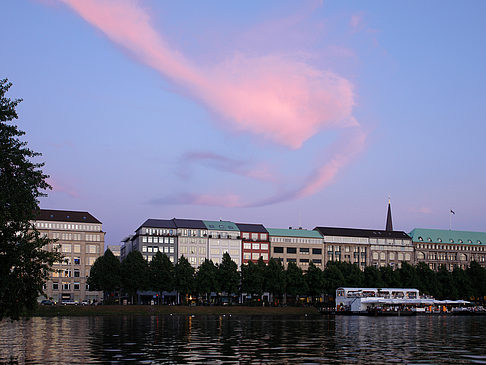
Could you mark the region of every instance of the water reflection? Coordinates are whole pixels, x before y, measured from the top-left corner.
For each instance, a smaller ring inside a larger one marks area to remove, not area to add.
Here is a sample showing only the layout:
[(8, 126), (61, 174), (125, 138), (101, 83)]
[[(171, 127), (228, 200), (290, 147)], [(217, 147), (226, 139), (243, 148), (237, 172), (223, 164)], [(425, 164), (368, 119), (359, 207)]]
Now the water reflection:
[(297, 362), (302, 363), (404, 362), (427, 363), (486, 363), (486, 347), (484, 343), (486, 332), (486, 317), (460, 317), (430, 316), (378, 318), (374, 317), (274, 316), (152, 316), (35, 318), (16, 322), (0, 321), (0, 363), (12, 361), (31, 364), (38, 363), (123, 363), (129, 361), (140, 363), (232, 363), (236, 362), (279, 363)]

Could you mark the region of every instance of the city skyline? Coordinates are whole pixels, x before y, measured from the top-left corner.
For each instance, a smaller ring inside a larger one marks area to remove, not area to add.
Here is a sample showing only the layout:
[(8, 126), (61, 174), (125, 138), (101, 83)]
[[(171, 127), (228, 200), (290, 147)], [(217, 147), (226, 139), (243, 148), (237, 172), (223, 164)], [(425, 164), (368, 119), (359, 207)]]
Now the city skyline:
[(459, 6), (453, 1), (410, 2), (402, 5), (379, 2), (249, 2), (228, 4), (210, 1), (197, 8), (178, 3), (149, 1), (42, 1), (14, 1), (1, 5), (8, 17), (1, 26), (8, 55), (1, 60), (3, 76), (14, 82), (8, 97), (25, 99), (18, 107), (20, 129), (26, 131), (30, 148), (42, 153), (53, 190), (41, 201), (40, 208), (90, 211), (104, 223), (107, 244), (117, 243), (148, 218), (222, 219), (236, 222), (261, 223), (267, 227), (326, 226), (384, 229), (389, 195), (392, 202), (394, 229), (409, 232), (415, 228), (449, 229), (451, 209), (454, 213), (452, 230), (485, 231), (486, 201), (483, 185), (486, 165), (481, 142), (484, 135), (486, 76), (485, 26), (482, 21), (486, 3), (471, 0)]

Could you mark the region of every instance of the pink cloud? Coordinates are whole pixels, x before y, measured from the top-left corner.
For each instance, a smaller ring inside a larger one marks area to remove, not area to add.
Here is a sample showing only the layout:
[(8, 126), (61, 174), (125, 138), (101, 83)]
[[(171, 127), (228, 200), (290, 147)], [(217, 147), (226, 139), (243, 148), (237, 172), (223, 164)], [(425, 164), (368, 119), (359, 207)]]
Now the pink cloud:
[(63, 193), (73, 198), (78, 198), (79, 194), (77, 190), (67, 184), (58, 181), (53, 179), (52, 177), (51, 177), (47, 179), (47, 183), (52, 186), (52, 191), (54, 192)]
[(330, 71), (320, 70), (300, 60), (287, 57), (272, 55), (253, 57), (242, 54), (235, 55), (210, 69), (202, 69), (196, 66), (168, 43), (151, 25), (149, 14), (135, 2), (127, 0), (60, 0), (72, 7), (83, 18), (106, 34), (109, 39), (128, 50), (142, 62), (153, 68), (202, 101), (223, 118), (226, 123), (238, 131), (250, 132), (292, 148), (300, 148), (306, 140), (323, 129), (329, 128), (354, 126), (358, 125), (352, 114), (352, 109), (355, 104), (353, 85), (346, 79)]
[(361, 29), (364, 25), (364, 14), (361, 12), (353, 14), (352, 14), (350, 19), (350, 23), (349, 23), (353, 31), (357, 31)]
[(422, 206), (423, 207), (410, 208), (410, 211), (414, 213), (428, 214), (432, 214), (432, 209), (428, 207)]

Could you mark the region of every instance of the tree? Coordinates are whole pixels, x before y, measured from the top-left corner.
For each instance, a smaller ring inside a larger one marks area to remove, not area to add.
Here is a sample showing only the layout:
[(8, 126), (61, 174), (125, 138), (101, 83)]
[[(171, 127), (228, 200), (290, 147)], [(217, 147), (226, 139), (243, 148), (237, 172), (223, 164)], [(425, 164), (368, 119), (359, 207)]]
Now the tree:
[(237, 265), (231, 258), (228, 252), (225, 252), (223, 255), (222, 262), (219, 264), (218, 269), (219, 286), (222, 292), (226, 292), (228, 296), (229, 295), (238, 293), (238, 289), (240, 284), (240, 276), (237, 270), (238, 269)]
[(26, 142), (18, 138), (26, 134), (16, 126), (8, 123), (18, 118), (16, 107), (22, 99), (12, 100), (5, 95), (12, 85), (6, 78), (0, 81), (0, 259), (0, 320), (4, 317), (18, 319), (20, 315), (35, 308), (39, 296), (43, 294), (43, 285), (47, 279), (53, 263), (61, 259), (61, 255), (55, 252), (49, 252), (44, 249), (52, 241), (45, 237), (41, 237), (32, 222), (36, 219), (38, 210), (39, 198), (47, 195), (43, 191), (51, 188), (46, 181), (47, 176), (42, 171), (43, 163), (35, 163), (31, 161), (41, 155), (29, 149)]
[(318, 296), (322, 294), (324, 290), (324, 278), (322, 270), (316, 266), (311, 262), (309, 265), (308, 269), (304, 276), (307, 286), (307, 294), (313, 297), (313, 298)]
[(264, 289), (264, 276), (265, 268), (266, 264), (262, 261), (263, 265), (259, 262), (255, 265), (251, 260), (246, 264), (242, 265), (241, 270), (241, 292), (251, 295), (255, 294), (259, 296), (263, 295)]
[(415, 288), (417, 287), (419, 283), (419, 279), (417, 275), (416, 267), (415, 267), (404, 261), (403, 261), (400, 268), (397, 270), (398, 272), (400, 287), (405, 288)]
[(472, 296), (472, 283), (466, 273), (463, 269), (459, 267), (455, 267), (452, 273), (452, 277), (453, 287), (457, 288), (458, 294), (458, 299), (469, 300)]
[(194, 269), (185, 257), (181, 255), (181, 257), (178, 261), (175, 266), (175, 288), (183, 297), (183, 302), (186, 303), (186, 295), (190, 293), (194, 290)]
[(307, 284), (304, 278), (302, 269), (292, 262), (289, 262), (285, 274), (286, 292), (295, 298), (297, 295), (306, 293), (308, 289), (307, 288)]
[(325, 269), (323, 273), (324, 276), (325, 292), (334, 298), (337, 288), (344, 286), (345, 280), (344, 276), (341, 270), (340, 262), (335, 261), (331, 261), (327, 263), (327, 264)]
[(120, 264), (119, 260), (115, 257), (110, 249), (106, 249), (104, 255), (97, 258), (90, 271), (90, 275), (87, 282), (92, 290), (100, 290), (105, 292), (105, 301), (111, 298), (110, 294), (120, 288), (121, 283)]
[(364, 286), (366, 287), (377, 288), (381, 288), (385, 287), (385, 285), (381, 277), (381, 273), (376, 266), (368, 266), (364, 268)]
[(139, 251), (131, 251), (122, 262), (120, 266), (121, 270), (121, 279), (123, 288), (128, 295), (132, 298), (132, 303), (134, 302), (134, 298), (139, 290), (143, 290), (148, 288), (149, 271), (147, 263)]
[(205, 259), (205, 260), (199, 267), (196, 273), (195, 278), (195, 284), (196, 290), (199, 295), (206, 295), (206, 300), (208, 300), (208, 295), (212, 292), (219, 292), (218, 269), (214, 264), (212, 260)]
[(437, 278), (435, 272), (431, 269), (429, 267), (425, 262), (419, 262), (416, 266), (416, 270), (418, 278), (418, 288), (421, 293), (429, 295), (436, 296), (438, 291)]
[(475, 261), (471, 261), (470, 266), (466, 270), (466, 274), (468, 275), (469, 279), (473, 285), (472, 286), (472, 294), (476, 301), (484, 302), (486, 298), (486, 268), (481, 267), (480, 264)]
[(284, 269), (280, 261), (275, 260), (275, 259), (271, 257), (265, 269), (264, 276), (265, 279), (264, 290), (272, 294), (272, 296), (281, 295), (285, 292), (285, 274)]
[(153, 256), (152, 260), (149, 265), (150, 277), (150, 285), (151, 289), (158, 293), (167, 292), (174, 290), (175, 283), (174, 272), (174, 266), (170, 260), (165, 253), (158, 251), (155, 256)]

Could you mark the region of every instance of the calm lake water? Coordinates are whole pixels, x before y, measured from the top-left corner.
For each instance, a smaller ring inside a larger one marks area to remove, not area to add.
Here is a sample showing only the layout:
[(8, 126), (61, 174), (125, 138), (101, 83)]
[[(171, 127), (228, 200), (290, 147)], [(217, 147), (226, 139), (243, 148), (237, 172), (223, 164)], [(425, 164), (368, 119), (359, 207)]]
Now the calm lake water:
[(5, 321), (0, 322), (0, 364), (12, 362), (33, 364), (46, 363), (52, 364), (93, 363), (207, 363), (366, 363), (486, 363), (486, 316), (473, 317), (437, 316), (393, 317), (297, 316), (273, 317), (251, 316), (172, 316), (73, 317), (47, 318), (35, 318), (15, 322)]

